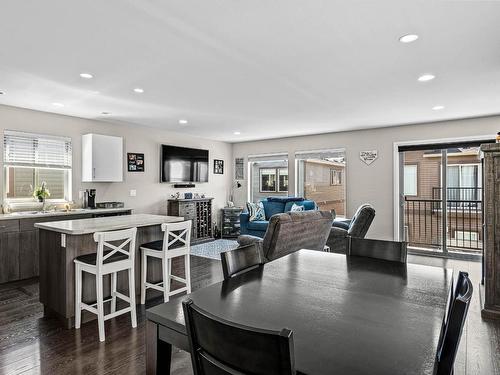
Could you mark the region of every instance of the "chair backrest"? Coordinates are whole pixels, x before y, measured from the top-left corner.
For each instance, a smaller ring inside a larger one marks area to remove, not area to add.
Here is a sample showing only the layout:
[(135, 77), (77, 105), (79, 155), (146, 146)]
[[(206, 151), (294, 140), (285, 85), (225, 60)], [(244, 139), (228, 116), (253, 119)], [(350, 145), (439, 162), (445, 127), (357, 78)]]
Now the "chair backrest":
[(122, 260), (127, 260), (134, 264), (135, 256), (135, 247), (137, 228), (130, 228), (132, 229), (104, 232), (95, 232), (93, 237), (97, 244), (97, 253), (96, 266), (101, 269), (103, 265), (109, 258), (121, 255)]
[(265, 330), (236, 324), (217, 317), (197, 307), (192, 300), (183, 301), (184, 314), (191, 351), (192, 364), (195, 375), (248, 374), (262, 375), (267, 374), (295, 374), (293, 336), (292, 331), (285, 329), (278, 331)]
[(253, 268), (256, 266), (264, 264), (265, 260), (262, 251), (261, 242), (258, 242), (240, 247), (239, 248), (221, 253), (221, 259), (224, 279), (228, 279), (234, 275)]
[(163, 247), (163, 251), (167, 251), (172, 248), (185, 248), (190, 249), (191, 238), (192, 220), (173, 223), (163, 223), (161, 226), (162, 231), (164, 231)]
[(297, 212), (290, 212), (274, 215), (270, 221), (267, 230), (263, 239), (263, 252), (266, 260), (270, 261), (289, 254), (301, 249), (306, 249), (323, 251), (327, 240), (331, 230), (333, 219), (331, 212), (325, 211), (301, 211)]
[(473, 290), (472, 283), (466, 272), (459, 272), (457, 283), (455, 289), (451, 288), (451, 293), (447, 311), (444, 318), (436, 356), (437, 362), (437, 375), (449, 375), (453, 374), (453, 368), (468, 310), (472, 296)]
[(369, 204), (364, 204), (360, 206), (351, 220), (348, 231), (348, 235), (353, 237), (364, 238), (370, 227), (373, 220), (375, 216), (375, 209)]
[(361, 256), (397, 262), (403, 263), (407, 263), (407, 243), (403, 242), (389, 241), (349, 237), (348, 251), (348, 255)]

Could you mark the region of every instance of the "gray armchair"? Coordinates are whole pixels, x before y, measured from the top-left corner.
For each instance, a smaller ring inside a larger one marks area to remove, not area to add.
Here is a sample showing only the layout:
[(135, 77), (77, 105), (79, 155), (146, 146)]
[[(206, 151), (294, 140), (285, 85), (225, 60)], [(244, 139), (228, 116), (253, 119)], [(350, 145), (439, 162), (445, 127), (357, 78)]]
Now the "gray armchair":
[(321, 211), (303, 211), (299, 212), (289, 212), (275, 215), (270, 218), (269, 225), (263, 239), (258, 237), (247, 235), (238, 236), (238, 243), (241, 246), (257, 243), (261, 246), (266, 261), (271, 261), (294, 252), (301, 249), (319, 250), (322, 251), (326, 243), (332, 226), (333, 218), (331, 212)]
[(364, 238), (370, 227), (375, 215), (375, 209), (369, 204), (364, 204), (360, 206), (351, 220), (344, 220), (338, 223), (334, 222), (329, 235), (327, 242), (331, 252), (342, 253), (346, 253), (348, 246), (348, 241), (349, 237), (360, 238)]

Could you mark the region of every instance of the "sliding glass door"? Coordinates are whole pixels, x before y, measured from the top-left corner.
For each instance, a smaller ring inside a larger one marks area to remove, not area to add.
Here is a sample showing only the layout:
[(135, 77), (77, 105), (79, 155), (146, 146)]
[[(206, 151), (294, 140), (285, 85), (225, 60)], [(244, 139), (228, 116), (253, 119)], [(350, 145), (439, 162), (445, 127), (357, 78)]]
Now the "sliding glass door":
[(400, 237), (405, 239), (413, 250), (438, 253), (445, 256), (453, 254), (481, 254), (483, 245), (482, 240), (482, 171), (479, 144), (484, 142), (475, 143), (400, 147), (399, 151), (400, 227)]

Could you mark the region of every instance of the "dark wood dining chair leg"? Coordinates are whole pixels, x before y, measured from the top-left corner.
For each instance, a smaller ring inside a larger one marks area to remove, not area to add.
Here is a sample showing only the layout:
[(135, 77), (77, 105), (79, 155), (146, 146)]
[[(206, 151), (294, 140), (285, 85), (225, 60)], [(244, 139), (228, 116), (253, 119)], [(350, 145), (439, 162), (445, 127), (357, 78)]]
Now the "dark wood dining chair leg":
[(170, 374), (172, 350), (172, 345), (160, 340), (158, 336), (158, 325), (148, 320), (146, 322), (146, 375)]

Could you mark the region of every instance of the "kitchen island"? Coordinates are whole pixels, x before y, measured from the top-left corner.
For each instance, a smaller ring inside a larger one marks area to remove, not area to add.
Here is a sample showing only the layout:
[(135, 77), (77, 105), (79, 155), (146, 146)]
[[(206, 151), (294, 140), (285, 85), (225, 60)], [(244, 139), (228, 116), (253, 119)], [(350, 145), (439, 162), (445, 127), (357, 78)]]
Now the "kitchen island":
[[(135, 263), (135, 274), (136, 294), (140, 294), (140, 270), (141, 264), (139, 247), (145, 243), (162, 239), (161, 223), (166, 223), (183, 221), (182, 217), (142, 214), (133, 215), (38, 223), (34, 224), (39, 230), (39, 238), (40, 256), (39, 260), (40, 276), (40, 301), (44, 306), (44, 316), (54, 316), (63, 321), (66, 327), (70, 328), (74, 325), (75, 295), (74, 259), (78, 256), (86, 254), (95, 253), (97, 247), (92, 235), (96, 232), (117, 230), (137, 227)], [(84, 302), (91, 303), (96, 301), (95, 284), (95, 277), (89, 274), (83, 273), (83, 290), (82, 297)], [(152, 259), (148, 265), (148, 280), (157, 281), (161, 279), (161, 262)], [(117, 289), (128, 296), (128, 275), (124, 272), (117, 275)], [(104, 295), (109, 297), (110, 291), (109, 274), (104, 281)], [(82, 321), (95, 319), (95, 314), (83, 314)]]

